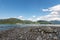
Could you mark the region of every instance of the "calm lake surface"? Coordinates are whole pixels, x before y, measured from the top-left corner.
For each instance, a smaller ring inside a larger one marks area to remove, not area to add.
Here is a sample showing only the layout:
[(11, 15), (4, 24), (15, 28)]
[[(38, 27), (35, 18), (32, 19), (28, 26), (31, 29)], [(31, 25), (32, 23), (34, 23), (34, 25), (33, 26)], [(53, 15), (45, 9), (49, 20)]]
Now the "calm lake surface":
[(26, 27), (35, 26), (39, 27), (37, 26), (49, 26), (56, 27), (60, 27), (60, 24), (0, 24), (0, 30), (6, 30), (11, 28), (20, 27)]
[(12, 24), (0, 24), (0, 30), (6, 30), (12, 28), (14, 28), (18, 25)]

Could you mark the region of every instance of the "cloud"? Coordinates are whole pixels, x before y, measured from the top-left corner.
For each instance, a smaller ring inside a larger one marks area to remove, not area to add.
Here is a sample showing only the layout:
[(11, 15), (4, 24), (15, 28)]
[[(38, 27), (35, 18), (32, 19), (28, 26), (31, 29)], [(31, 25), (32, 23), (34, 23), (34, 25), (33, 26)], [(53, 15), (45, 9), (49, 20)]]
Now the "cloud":
[(47, 9), (42, 9), (42, 11), (50, 11)]
[(58, 11), (56, 12), (60, 11), (60, 4), (56, 5), (52, 7), (49, 8), (49, 10), (54, 11)]
[(51, 12), (47, 15), (38, 17), (37, 19), (44, 20), (49, 20), (47, 21), (54, 20), (60, 20), (60, 4), (58, 5), (56, 5), (52, 7), (45, 9), (41, 10), (46, 12), (48, 11)]
[(37, 21), (36, 18), (38, 17), (35, 16), (33, 16), (27, 19), (28, 20), (33, 21)]
[(43, 12), (51, 12), (47, 15), (43, 16), (32, 16), (26, 19), (24, 16), (18, 16), (17, 18), (21, 19), (22, 20), (28, 20), (32, 21), (43, 20), (51, 21), (52, 20), (60, 20), (60, 4), (56, 5), (46, 9), (42, 9)]
[(36, 17), (37, 18), (36, 16), (32, 16), (26, 19), (24, 16), (17, 16), (19, 17), (14, 17), (22, 20), (29, 20), (35, 22), (33, 21), (37, 21)]
[(56, 5), (47, 9), (42, 9), (42, 11), (60, 11), (60, 4), (59, 4), (57, 5)]
[(22, 16), (17, 16), (19, 17), (15, 17), (22, 20), (24, 20), (26, 19)]

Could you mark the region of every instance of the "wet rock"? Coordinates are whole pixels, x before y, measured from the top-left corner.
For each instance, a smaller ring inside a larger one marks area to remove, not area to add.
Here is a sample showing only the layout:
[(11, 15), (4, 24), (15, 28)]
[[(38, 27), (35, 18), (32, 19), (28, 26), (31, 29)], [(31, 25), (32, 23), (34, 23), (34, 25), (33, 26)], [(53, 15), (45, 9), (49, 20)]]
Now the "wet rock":
[[(35, 27), (29, 28), (31, 27), (27, 28), (28, 27), (24, 28), (16, 28), (8, 30), (0, 31), (0, 40), (59, 40), (60, 36), (59, 38), (60, 32), (60, 31), (51, 27)], [(57, 33), (57, 34), (56, 35), (56, 33)]]
[(42, 40), (42, 37), (40, 36), (38, 36), (36, 40)]
[(56, 36), (52, 38), (55, 40), (58, 40), (58, 37)]
[(47, 33), (53, 32), (53, 29), (50, 27), (44, 27), (40, 30), (42, 30)]
[(51, 34), (49, 34), (49, 38), (53, 38), (53, 35)]

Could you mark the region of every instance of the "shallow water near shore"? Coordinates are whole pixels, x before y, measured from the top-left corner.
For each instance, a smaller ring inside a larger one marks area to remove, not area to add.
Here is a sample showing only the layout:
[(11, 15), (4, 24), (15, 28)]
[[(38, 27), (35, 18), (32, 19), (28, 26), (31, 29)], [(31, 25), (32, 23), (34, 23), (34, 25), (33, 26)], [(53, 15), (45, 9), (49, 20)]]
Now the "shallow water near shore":
[[(57, 40), (59, 40), (60, 39), (60, 27), (54, 27), (54, 26), (51, 26), (50, 28), (48, 24), (44, 24), (44, 25), (42, 25), (40, 24), (39, 26), (38, 24), (0, 24), (0, 40), (5, 40), (6, 39), (6, 40), (11, 40), (12, 39), (12, 40), (18, 40), (19, 39), (19, 40), (26, 40), (27, 39), (27, 40), (42, 40), (44, 38), (44, 40), (48, 40), (46, 38), (50, 39), (50, 40), (54, 40), (54, 37), (57, 38)], [(22, 27), (22, 28), (16, 28), (16, 27)], [(13, 29), (10, 29), (10, 28), (13, 28)], [(7, 29), (10, 29), (10, 30), (7, 30)], [(46, 25), (48, 26), (46, 27)], [(1, 30), (3, 30), (2, 32)], [(42, 32), (44, 32), (42, 33)], [(38, 25), (38, 26), (37, 26)], [(42, 31), (43, 30), (43, 31)], [(13, 38), (13, 39), (12, 38)]]
[(12, 24), (0, 24), (0, 30), (5, 30), (16, 27), (18, 25)]
[(55, 27), (60, 27), (60, 25), (58, 24), (0, 24), (0, 30), (6, 30), (11, 28), (15, 28), (20, 27), (18, 28), (23, 27), (34, 27), (32, 26), (36, 27), (42, 26), (46, 26), (50, 27), (48, 26)]

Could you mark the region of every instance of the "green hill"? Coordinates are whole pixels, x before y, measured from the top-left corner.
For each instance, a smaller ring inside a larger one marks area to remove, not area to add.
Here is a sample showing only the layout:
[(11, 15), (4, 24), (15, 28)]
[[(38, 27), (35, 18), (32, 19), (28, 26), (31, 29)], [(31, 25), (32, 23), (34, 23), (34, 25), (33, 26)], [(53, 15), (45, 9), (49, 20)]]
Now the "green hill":
[(27, 20), (22, 20), (15, 18), (9, 18), (7, 19), (0, 19), (0, 24), (14, 24), (18, 23), (25, 24), (50, 24), (50, 22), (46, 21), (40, 20), (36, 22), (34, 22)]
[(23, 23), (23, 21), (15, 18), (10, 18), (8, 19), (2, 19), (0, 20), (0, 24), (12, 24), (19, 23)]
[(37, 23), (44, 24), (53, 24), (51, 22), (43, 20), (40, 20), (36, 22), (39, 22)]

